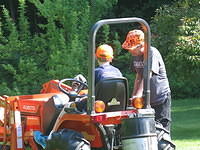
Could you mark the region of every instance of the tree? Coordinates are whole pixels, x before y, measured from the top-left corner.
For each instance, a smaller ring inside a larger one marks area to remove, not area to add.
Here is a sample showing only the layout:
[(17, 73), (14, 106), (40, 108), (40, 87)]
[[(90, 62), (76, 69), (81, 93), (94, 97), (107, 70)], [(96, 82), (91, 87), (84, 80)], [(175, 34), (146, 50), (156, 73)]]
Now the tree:
[(200, 83), (200, 35), (199, 37), (200, 29), (200, 18), (199, 20), (200, 12), (199, 0), (188, 1), (190, 0), (184, 0), (175, 3), (171, 6), (165, 6), (157, 10), (157, 14), (154, 17), (151, 25), (153, 33), (156, 38), (154, 39), (154, 43), (159, 49), (162, 53), (166, 62), (167, 66), (168, 74), (173, 92), (172, 92), (175, 97), (183, 98), (184, 97), (199, 97), (200, 95), (199, 91)]
[[(1, 82), (0, 87), (2, 94), (14, 95), (19, 94), (25, 94), (38, 93), (42, 83), (52, 79), (60, 79), (73, 76), (80, 73), (87, 76), (87, 62), (88, 56), (87, 52), (88, 46), (88, 35), (91, 25), (103, 15), (107, 11), (104, 11), (116, 3), (116, 0), (109, 1), (107, 0), (102, 1), (98, 0), (94, 1), (72, 0), (54, 0), (56, 1), (48, 0), (43, 1), (37, 0), (19, 0), (18, 10), (19, 16), (17, 21), (11, 19), (9, 11), (5, 8), (3, 8), (3, 15), (1, 19), (0, 34), (1, 45), (0, 46), (1, 59), (0, 70), (2, 72), (1, 77)], [(36, 24), (30, 24), (30, 20), (27, 16), (27, 10), (30, 5), (34, 6), (37, 14), (34, 15)], [(37, 26), (37, 33), (30, 29), (32, 26)], [(40, 19), (43, 21), (38, 21)]]

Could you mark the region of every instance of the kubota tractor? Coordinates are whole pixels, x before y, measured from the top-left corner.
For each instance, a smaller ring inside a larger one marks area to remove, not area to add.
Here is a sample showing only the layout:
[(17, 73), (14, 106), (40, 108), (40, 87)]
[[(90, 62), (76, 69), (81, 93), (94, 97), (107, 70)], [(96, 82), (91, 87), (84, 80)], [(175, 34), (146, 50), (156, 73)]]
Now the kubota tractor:
[[(154, 111), (150, 106), (150, 102), (149, 98), (150, 94), (149, 85), (149, 65), (150, 31), (148, 24), (143, 19), (137, 18), (120, 18), (118, 19), (109, 19), (101, 20), (94, 24), (91, 30), (89, 40), (89, 54), (88, 85), (84, 82), (73, 78), (69, 78), (58, 81), (59, 80), (52, 80), (44, 84), (40, 94), (16, 96), (10, 96), (8, 97), (2, 96), (0, 102), (0, 149), (21, 150), (38, 150), (42, 149), (51, 150), (121, 150), (131, 150), (135, 149), (140, 150), (158, 150), (158, 143), (154, 118)], [(134, 22), (140, 23), (144, 30), (145, 36), (145, 59), (147, 64), (145, 69), (146, 73), (144, 77), (144, 92), (143, 99), (135, 99), (130, 105), (128, 93), (128, 82), (126, 78), (107, 79), (100, 82), (95, 86), (94, 82), (95, 54), (96, 33), (100, 27), (106, 24), (111, 24), (132, 23)], [(73, 83), (79, 88), (73, 88)]]

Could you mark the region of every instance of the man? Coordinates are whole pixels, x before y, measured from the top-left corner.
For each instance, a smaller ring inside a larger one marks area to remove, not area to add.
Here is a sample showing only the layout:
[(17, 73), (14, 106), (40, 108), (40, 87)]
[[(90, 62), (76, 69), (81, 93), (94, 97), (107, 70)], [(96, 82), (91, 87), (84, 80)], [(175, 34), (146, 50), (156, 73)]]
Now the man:
[(113, 51), (112, 47), (106, 44), (102, 44), (104, 45), (100, 45), (96, 50), (96, 58), (99, 65), (96, 69), (95, 67), (95, 85), (101, 80), (105, 79), (106, 78), (111, 78), (122, 77), (122, 74), (119, 69), (115, 67), (110, 64), (112, 62), (113, 56)]
[[(162, 57), (160, 53), (156, 48), (151, 46), (150, 48), (151, 56), (151, 68), (150, 66), (151, 71), (150, 78), (150, 91), (151, 89), (150, 100), (151, 105), (155, 110), (155, 119), (162, 124), (164, 128), (170, 131), (171, 113), (171, 97), (169, 84), (164, 63)], [(123, 48), (127, 50), (131, 53), (133, 57), (132, 68), (133, 71), (136, 72), (136, 77), (134, 83), (134, 88), (132, 94), (132, 98), (137, 97), (142, 97), (143, 89), (143, 73), (144, 65), (143, 61), (144, 49), (144, 35), (143, 31), (139, 30), (133, 30), (128, 33), (125, 41), (122, 45), (122, 49)]]

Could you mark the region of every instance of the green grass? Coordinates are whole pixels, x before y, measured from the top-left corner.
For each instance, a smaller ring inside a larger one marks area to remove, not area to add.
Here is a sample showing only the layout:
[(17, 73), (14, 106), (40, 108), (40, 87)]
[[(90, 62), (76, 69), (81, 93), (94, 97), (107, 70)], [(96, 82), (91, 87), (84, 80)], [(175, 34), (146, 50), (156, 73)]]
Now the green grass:
[(183, 100), (173, 100), (172, 103), (172, 129), (171, 127), (172, 139), (173, 141), (176, 145), (176, 150), (200, 150), (200, 99), (185, 99)]

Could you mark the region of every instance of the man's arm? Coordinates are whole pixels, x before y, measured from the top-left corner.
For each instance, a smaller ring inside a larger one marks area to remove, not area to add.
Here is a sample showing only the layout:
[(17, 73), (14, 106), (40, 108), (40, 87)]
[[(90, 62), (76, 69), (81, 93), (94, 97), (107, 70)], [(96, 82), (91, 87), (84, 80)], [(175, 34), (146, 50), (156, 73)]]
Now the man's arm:
[(141, 74), (137, 73), (136, 72), (136, 77), (134, 82), (134, 86), (132, 94), (132, 97), (136, 97), (134, 96), (138, 97), (142, 97), (143, 91), (143, 78)]

